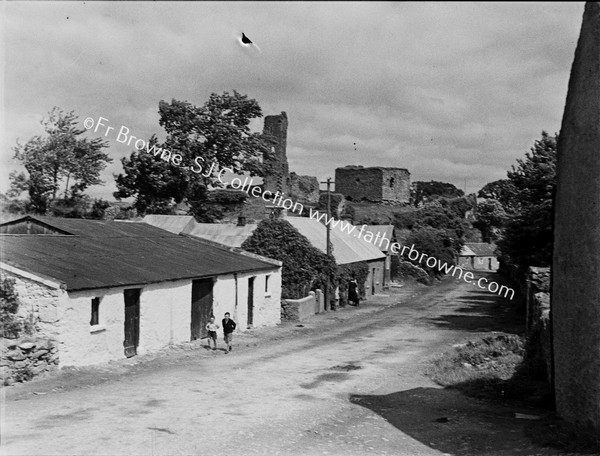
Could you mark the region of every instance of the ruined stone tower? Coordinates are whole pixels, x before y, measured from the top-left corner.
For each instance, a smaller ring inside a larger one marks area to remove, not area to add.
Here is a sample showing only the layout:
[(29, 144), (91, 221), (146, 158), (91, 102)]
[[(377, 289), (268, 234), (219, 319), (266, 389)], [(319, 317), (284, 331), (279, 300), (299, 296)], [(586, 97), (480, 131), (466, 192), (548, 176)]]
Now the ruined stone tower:
[(335, 180), (336, 192), (343, 194), (346, 198), (352, 201), (369, 201), (378, 203), (383, 202), (407, 204), (410, 199), (410, 175), (409, 171), (403, 168), (381, 167), (346, 166), (335, 170)]
[(286, 112), (283, 112), (279, 115), (265, 116), (263, 133), (264, 137), (268, 140), (271, 154), (264, 156), (265, 171), (265, 175), (263, 179), (263, 190), (267, 190), (273, 192), (279, 191), (285, 193), (289, 193), (290, 184), (289, 179), (289, 170), (286, 152), (288, 120)]

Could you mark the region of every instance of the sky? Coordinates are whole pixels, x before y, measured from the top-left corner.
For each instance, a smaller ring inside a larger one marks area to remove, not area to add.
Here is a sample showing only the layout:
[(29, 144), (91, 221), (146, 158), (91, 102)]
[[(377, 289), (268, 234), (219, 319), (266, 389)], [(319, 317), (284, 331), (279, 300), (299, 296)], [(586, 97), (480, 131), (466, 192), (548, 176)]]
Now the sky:
[[(235, 90), (257, 100), (265, 116), (286, 111), (289, 121), (287, 149), (290, 171), (320, 178), (334, 177), (336, 167), (354, 165), (408, 168), (412, 181), (435, 180), (453, 184), (471, 194), (489, 182), (506, 177), (506, 173), (531, 147), (542, 131), (559, 132), (570, 72), (585, 4), (553, 2), (522, 3), (346, 2), (48, 2), (2, 2), (2, 83), (0, 192), (8, 190), (8, 174), (23, 167), (12, 158), (15, 144), (44, 133), (40, 122), (54, 106), (78, 114), (81, 127), (88, 116), (115, 128), (126, 126), (135, 137), (166, 136), (158, 123), (158, 102), (175, 99), (201, 106), (211, 94)], [(105, 185), (88, 188), (89, 195), (111, 199), (115, 187), (113, 174), (122, 171), (120, 160), (134, 149), (118, 142), (116, 133), (106, 135), (112, 162), (102, 174)], [(259, 47), (243, 47), (239, 41), (242, 31)], [(262, 119), (252, 123), (253, 131), (262, 131)], [(100, 131), (85, 133), (91, 138), (100, 136)]]

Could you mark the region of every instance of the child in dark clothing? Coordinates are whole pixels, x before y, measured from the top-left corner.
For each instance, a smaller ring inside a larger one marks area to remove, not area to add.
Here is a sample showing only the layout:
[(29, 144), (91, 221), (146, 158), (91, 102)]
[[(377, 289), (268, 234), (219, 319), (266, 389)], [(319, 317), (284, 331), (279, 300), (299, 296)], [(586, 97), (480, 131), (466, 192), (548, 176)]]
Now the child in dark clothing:
[(230, 312), (226, 312), (222, 321), (224, 334), (224, 338), (225, 342), (228, 346), (228, 352), (232, 351), (232, 336), (233, 332), (236, 328), (236, 324), (230, 317)]

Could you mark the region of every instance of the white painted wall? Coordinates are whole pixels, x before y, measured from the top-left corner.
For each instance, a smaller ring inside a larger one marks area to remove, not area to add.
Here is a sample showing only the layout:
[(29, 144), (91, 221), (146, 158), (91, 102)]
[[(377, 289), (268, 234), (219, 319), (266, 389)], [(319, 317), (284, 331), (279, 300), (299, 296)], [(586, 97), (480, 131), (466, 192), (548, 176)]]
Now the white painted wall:
[[(69, 292), (17, 274), (12, 274), (17, 280), (17, 290), (24, 309), (30, 309), (40, 317), (39, 331), (59, 341), (59, 366), (75, 365), (90, 365), (124, 358), (124, 290), (131, 287), (119, 287)], [(181, 280), (146, 285), (141, 287), (140, 302), (140, 335), (137, 353), (143, 354), (155, 351), (171, 344), (179, 344), (190, 340), (192, 280)], [(238, 331), (247, 330), (248, 277), (255, 277), (254, 294), (254, 327), (274, 325), (280, 323), (281, 277), (281, 268), (275, 268), (268, 272), (237, 274), (237, 306), (236, 301), (236, 277), (232, 274), (217, 277), (213, 290), (213, 312), (219, 324), (225, 312), (229, 312), (238, 324)], [(90, 326), (92, 300), (95, 296), (100, 298), (98, 326)], [(265, 294), (265, 278), (269, 276), (269, 290)]]
[[(237, 273), (237, 300), (236, 296), (236, 280), (234, 275), (220, 276), (217, 280), (213, 289), (214, 297), (213, 311), (219, 324), (225, 312), (230, 312), (232, 318), (237, 324), (237, 331), (245, 331), (248, 327), (248, 290), (249, 278), (254, 277), (254, 300), (253, 327), (270, 326), (280, 323), (281, 313), (281, 268), (265, 273)], [(265, 293), (265, 280), (269, 275), (269, 290)]]

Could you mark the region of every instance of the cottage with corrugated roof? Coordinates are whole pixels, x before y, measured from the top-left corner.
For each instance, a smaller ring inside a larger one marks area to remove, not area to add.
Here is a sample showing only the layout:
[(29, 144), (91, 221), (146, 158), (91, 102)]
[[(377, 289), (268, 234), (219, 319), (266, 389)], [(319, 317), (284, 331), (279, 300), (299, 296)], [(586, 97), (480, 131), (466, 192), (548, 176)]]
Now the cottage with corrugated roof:
[(499, 264), (495, 251), (495, 246), (488, 243), (465, 243), (460, 254), (457, 258), (457, 265), (464, 269), (472, 269), (494, 271), (498, 270)]
[(71, 219), (29, 216), (0, 224), (1, 259), (0, 268), (3, 276), (15, 278), (21, 311), (36, 321), (36, 329), (41, 334), (58, 342), (60, 365), (88, 365), (155, 351), (167, 346), (206, 337), (206, 324), (213, 313), (219, 322), (225, 312), (230, 312), (241, 331), (254, 326), (274, 325), (280, 322), (281, 262), (187, 235), (174, 234), (144, 223)]

